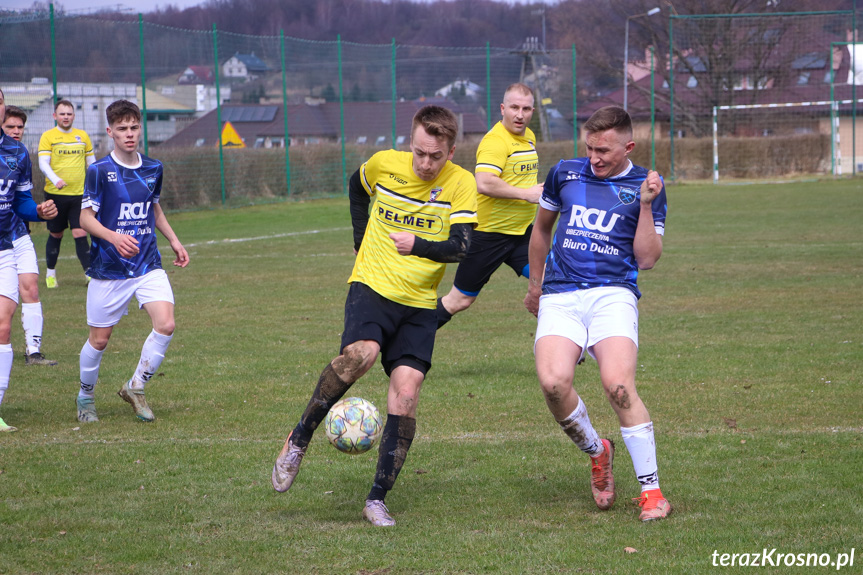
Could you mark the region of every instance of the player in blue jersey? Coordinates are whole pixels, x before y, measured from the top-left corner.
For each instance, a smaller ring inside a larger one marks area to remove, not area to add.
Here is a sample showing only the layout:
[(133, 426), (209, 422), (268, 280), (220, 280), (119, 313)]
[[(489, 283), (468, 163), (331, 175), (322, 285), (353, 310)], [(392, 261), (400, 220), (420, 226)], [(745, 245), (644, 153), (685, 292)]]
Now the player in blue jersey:
[(128, 311), (128, 305), (134, 296), (151, 318), (153, 328), (143, 346), (139, 362), (131, 379), (124, 384), (118, 393), (123, 400), (131, 404), (137, 417), (144, 422), (152, 422), (155, 417), (145, 398), (145, 385), (161, 365), (175, 329), (173, 292), (166, 273), (162, 268), (155, 231), (159, 230), (168, 241), (176, 256), (173, 265), (185, 268), (189, 262), (188, 253), (176, 236), (159, 204), (163, 172), (162, 164), (137, 152), (141, 132), (141, 112), (135, 104), (125, 100), (117, 100), (106, 108), (109, 137), (113, 140), (114, 150), (107, 156), (88, 167), (81, 210), (81, 226), (92, 238), (90, 265), (87, 275), (93, 279), (88, 286), (87, 309), (89, 336), (80, 353), (80, 388), (77, 400), (77, 417), (80, 422), (98, 422), (94, 401), (94, 393), (101, 361), (114, 327)]
[[(39, 273), (38, 260), (28, 227), (25, 222), (14, 216), (18, 222), (13, 229), (13, 241), (18, 278), (22, 325), (25, 336), (25, 365), (43, 365), (54, 366), (58, 362), (45, 358), (41, 351), (44, 319), (42, 306), (39, 296), (38, 285)], [(17, 141), (21, 141), (27, 118), (26, 111), (16, 106), (7, 106), (2, 125), (3, 132)]]
[[(28, 151), (20, 142), (0, 131), (0, 405), (8, 387), (12, 368), (13, 354), (11, 343), (11, 324), (18, 300), (18, 276), (14, 252), (14, 232), (21, 219), (28, 221), (48, 220), (56, 216), (57, 210), (53, 201), (49, 200), (39, 205), (34, 202), (31, 194), (32, 186), (32, 166)], [(6, 110), (4, 93), (0, 89), (0, 118), (5, 118)], [(0, 432), (16, 431), (16, 428), (7, 424), (0, 417)]]
[(672, 508), (660, 491), (652, 420), (635, 387), (638, 338), (638, 271), (652, 268), (661, 256), (667, 206), (663, 181), (658, 173), (633, 165), (628, 156), (634, 148), (631, 118), (624, 109), (612, 106), (597, 110), (584, 125), (587, 157), (558, 162), (546, 178), (529, 249), (530, 279), (524, 306), (538, 317), (534, 351), (538, 376), (547, 406), (564, 431), (592, 460), (591, 489), (598, 508), (609, 509), (615, 500), (613, 470), (614, 442), (599, 437), (591, 423), (584, 403), (573, 388), (574, 369), (587, 352), (597, 360), (603, 389), (619, 419), (623, 441), (629, 451), (642, 492), (638, 500), (642, 522), (665, 518)]

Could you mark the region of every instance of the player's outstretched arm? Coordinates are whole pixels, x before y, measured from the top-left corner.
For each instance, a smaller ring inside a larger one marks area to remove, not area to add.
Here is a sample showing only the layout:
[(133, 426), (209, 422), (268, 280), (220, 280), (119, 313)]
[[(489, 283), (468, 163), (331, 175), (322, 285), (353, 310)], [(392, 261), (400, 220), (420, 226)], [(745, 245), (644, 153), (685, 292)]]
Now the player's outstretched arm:
[(183, 268), (188, 265), (190, 259), (187, 251), (181, 243), (168, 222), (166, 216), (158, 203), (153, 205), (155, 220), (155, 226), (163, 235), (169, 241), (170, 245), (176, 256), (173, 265)]
[(538, 314), (539, 299), (541, 294), (546, 257), (548, 253), (551, 241), (554, 224), (558, 216), (557, 212), (540, 207), (537, 213), (536, 220), (531, 235), (528, 254), (530, 274), (527, 293), (524, 299), (524, 304), (527, 310), (535, 316)]
[(130, 258), (135, 256), (139, 252), (138, 241), (133, 237), (128, 235), (120, 234), (105, 227), (98, 220), (92, 207), (82, 208), (80, 215), (80, 226), (90, 235), (109, 242), (115, 247), (120, 255), (125, 258)]
[(538, 203), (542, 193), (543, 185), (537, 184), (528, 188), (520, 188), (510, 185), (497, 175), (487, 172), (479, 172), (475, 174), (478, 192), (486, 196), (498, 198), (522, 200), (534, 204)]
[(425, 258), (440, 263), (454, 263), (462, 261), (466, 256), (470, 243), (473, 226), (472, 224), (452, 224), (448, 240), (437, 242), (426, 240), (408, 232), (400, 232), (392, 233), (388, 236), (392, 239), (400, 255), (412, 255)]

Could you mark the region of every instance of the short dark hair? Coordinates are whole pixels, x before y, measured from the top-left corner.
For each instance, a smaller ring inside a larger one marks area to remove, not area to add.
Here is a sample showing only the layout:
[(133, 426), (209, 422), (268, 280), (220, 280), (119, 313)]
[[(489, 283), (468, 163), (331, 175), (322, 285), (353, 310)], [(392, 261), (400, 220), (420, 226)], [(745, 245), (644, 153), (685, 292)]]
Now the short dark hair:
[(22, 120), (25, 125), (27, 120), (27, 115), (25, 111), (21, 108), (17, 106), (11, 105), (7, 105), (6, 110), (5, 117), (1, 120), (4, 122), (11, 117), (16, 117)]
[(631, 118), (627, 111), (618, 106), (607, 106), (599, 109), (591, 115), (584, 125), (584, 131), (590, 133), (597, 133), (612, 130), (631, 139), (632, 137), (632, 123)]
[(109, 126), (112, 126), (116, 123), (128, 119), (132, 119), (140, 123), (142, 116), (140, 110), (136, 104), (127, 100), (117, 100), (108, 106), (106, 110), (106, 118)]
[(54, 107), (54, 108), (55, 113), (56, 111), (61, 105), (71, 107), (74, 112), (75, 108), (75, 107), (73, 103), (69, 100), (64, 98), (57, 100)]
[(456, 139), (458, 132), (458, 120), (453, 112), (443, 107), (434, 105), (428, 105), (419, 109), (414, 116), (412, 124), (411, 137), (418, 126), (422, 125), (425, 131), (430, 135), (437, 138), (444, 138), (448, 144), (448, 148), (452, 148), (455, 144)]

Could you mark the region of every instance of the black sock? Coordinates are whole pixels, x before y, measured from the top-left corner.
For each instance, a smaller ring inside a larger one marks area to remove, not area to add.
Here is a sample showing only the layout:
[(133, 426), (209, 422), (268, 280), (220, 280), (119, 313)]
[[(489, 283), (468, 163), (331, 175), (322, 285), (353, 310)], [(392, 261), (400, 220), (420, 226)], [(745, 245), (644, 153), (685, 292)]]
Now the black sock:
[(311, 398), (300, 420), (293, 433), (292, 442), (299, 447), (307, 446), (316, 428), (324, 419), (332, 406), (345, 394), (352, 384), (343, 381), (338, 377), (330, 362), (323, 371)]
[(367, 498), (369, 500), (384, 500), (388, 491), (392, 489), (398, 475), (405, 461), (416, 431), (416, 419), (411, 417), (388, 414), (381, 440), (377, 468), (373, 485)]
[(90, 266), (90, 245), (87, 236), (84, 236), (79, 238), (74, 238), (75, 240), (76, 254), (86, 274)]
[(49, 269), (55, 269), (58, 259), (62, 238), (57, 238), (53, 236), (49, 235), (46, 245), (46, 267)]
[(439, 329), (452, 319), (453, 315), (447, 311), (442, 302), (442, 298), (438, 298), (436, 307), (438, 322), (438, 329)]

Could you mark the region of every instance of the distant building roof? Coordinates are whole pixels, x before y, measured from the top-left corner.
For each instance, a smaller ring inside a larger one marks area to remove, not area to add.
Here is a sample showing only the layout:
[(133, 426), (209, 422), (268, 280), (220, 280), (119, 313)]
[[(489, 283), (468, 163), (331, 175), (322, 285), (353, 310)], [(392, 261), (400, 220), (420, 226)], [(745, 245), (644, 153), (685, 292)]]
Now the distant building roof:
[[(146, 107), (148, 113), (194, 114), (195, 109), (178, 102), (148, 88), (146, 91)], [(138, 85), (136, 88), (136, 98), (138, 103), (143, 107), (142, 88)]]
[(269, 66), (252, 52), (251, 54), (243, 54), (236, 52), (233, 57), (242, 62), (250, 72), (264, 72), (269, 71)]
[[(345, 137), (347, 142), (375, 144), (384, 142), (391, 146), (392, 128), (392, 104), (388, 102), (346, 102), (344, 106), (345, 114)], [(229, 104), (223, 106), (221, 112), (222, 123), (229, 121), (249, 146), (259, 138), (280, 138), (285, 136), (284, 106), (280, 105), (239, 105)], [(337, 101), (318, 105), (301, 104), (288, 106), (288, 133), (291, 138), (319, 139), (323, 141), (337, 141), (341, 132), (341, 112)], [(484, 119), (474, 113), (463, 113), (456, 104), (448, 100), (436, 98), (431, 100), (402, 101), (396, 104), (396, 136), (405, 142), (409, 139), (413, 116), (421, 106), (433, 103), (444, 106), (461, 115), (463, 132), (467, 136), (483, 136), (487, 131)], [(168, 146), (216, 146), (221, 132), (217, 124), (217, 112), (213, 110), (162, 144)]]

